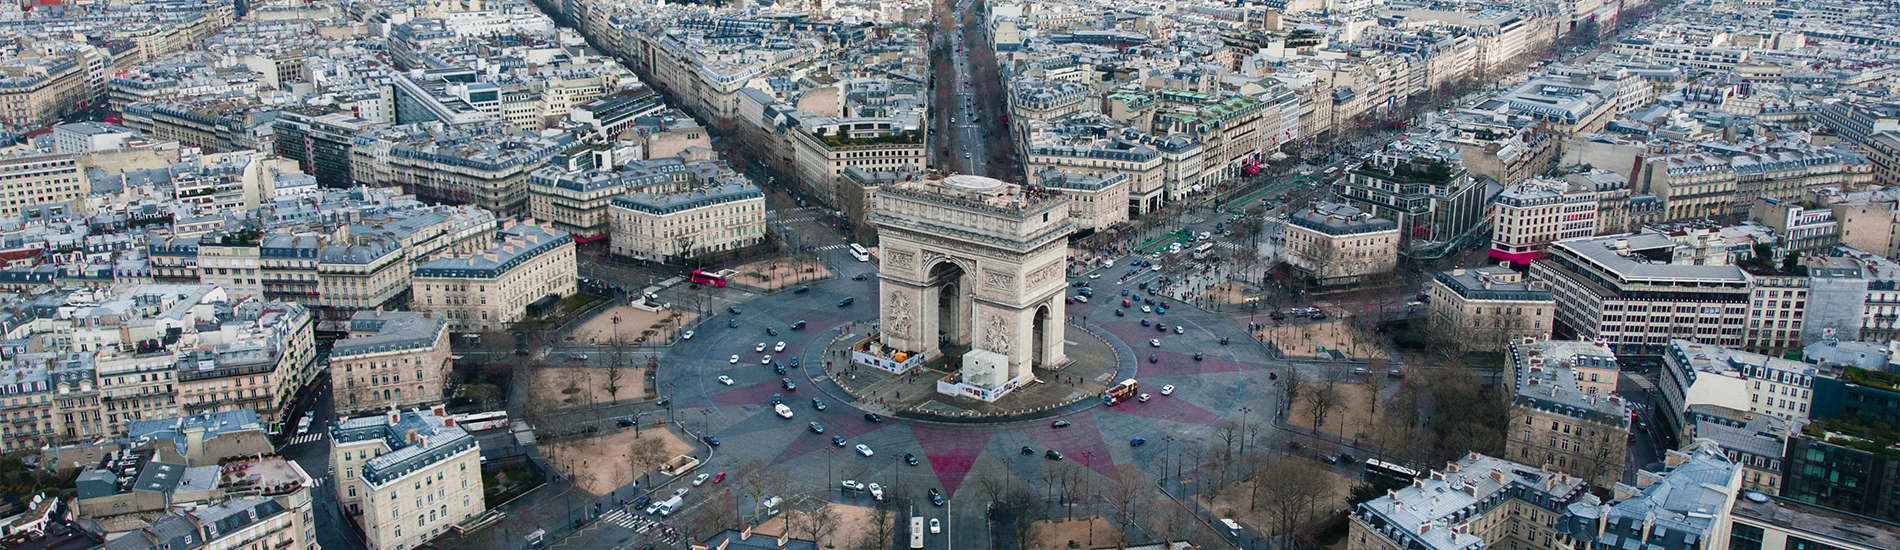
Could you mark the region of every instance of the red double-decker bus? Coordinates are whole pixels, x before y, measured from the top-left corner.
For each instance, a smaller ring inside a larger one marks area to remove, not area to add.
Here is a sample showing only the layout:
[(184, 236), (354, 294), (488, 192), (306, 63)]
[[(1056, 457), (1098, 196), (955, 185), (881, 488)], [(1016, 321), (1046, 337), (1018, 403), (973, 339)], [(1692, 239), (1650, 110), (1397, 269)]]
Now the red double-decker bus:
[(724, 287), (728, 284), (725, 277), (721, 275), (700, 270), (694, 270), (689, 273), (689, 281), (695, 284), (710, 285), (716, 287)]
[(1112, 406), (1124, 401), (1133, 399), (1138, 395), (1139, 387), (1137, 381), (1131, 378), (1123, 381), (1105, 391), (1102, 397), (1105, 404)]

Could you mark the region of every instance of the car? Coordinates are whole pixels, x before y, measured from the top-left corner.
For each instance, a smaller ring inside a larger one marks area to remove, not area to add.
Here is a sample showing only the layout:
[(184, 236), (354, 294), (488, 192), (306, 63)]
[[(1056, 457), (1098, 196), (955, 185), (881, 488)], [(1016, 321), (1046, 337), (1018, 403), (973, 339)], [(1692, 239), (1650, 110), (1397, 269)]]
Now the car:
[(710, 479), (710, 474), (705, 473), (701, 473), (693, 479), (691, 485), (696, 487), (702, 485)]
[(797, 386), (792, 380), (787, 377), (783, 377), (781, 380), (781, 386), (787, 391), (796, 391)]
[(691, 330), (686, 330), (682, 335), (682, 340), (690, 340), (696, 335), (695, 331)]
[(738, 307), (734, 306), (729, 306), (728, 310), (730, 314), (736, 315), (740, 315), (742, 312)]
[(810, 286), (801, 286), (794, 290), (794, 294), (801, 294), (806, 293), (810, 291)]
[(874, 413), (866, 413), (862, 416), (867, 422), (878, 423), (882, 421), (882, 418), (878, 415)]
[(1088, 296), (1084, 295), (1078, 295), (1074, 297), (1074, 301), (1078, 301), (1086, 304), (1089, 300)]
[(1126, 315), (1125, 310), (1117, 309), (1118, 310), (1114, 310), (1114, 314), (1119, 317), (1124, 316)]
[(814, 421), (808, 423), (808, 428), (811, 432), (821, 434), (824, 432), (824, 427), (819, 422)]
[(798, 367), (800, 363), (800, 358), (794, 356), (789, 362), (789, 366), (794, 367)]
[(1184, 334), (1184, 328), (1177, 324), (1174, 328), (1174, 332), (1177, 334)]
[(733, 379), (726, 375), (721, 375), (716, 378), (720, 383), (727, 386), (731, 386), (735, 383)]
[(873, 482), (868, 485), (868, 489), (874, 498), (875, 500), (882, 501), (884, 497), (884, 492), (882, 487), (877, 483)]
[(843, 436), (834, 435), (832, 439), (833, 444), (839, 447), (843, 447), (847, 445), (847, 441)]
[(739, 326), (739, 322), (735, 319), (729, 319), (728, 324), (728, 328), (736, 328)]
[(1131, 447), (1139, 447), (1145, 445), (1146, 441), (1144, 438), (1139, 437), (1135, 437), (1130, 440)]
[(937, 506), (943, 506), (945, 502), (942, 492), (935, 487), (928, 489), (928, 495), (933, 504)]
[(1166, 312), (1165, 306), (1159, 305), (1155, 306), (1156, 313), (1164, 315)]
[(1129, 307), (1132, 305), (1131, 301), (1127, 299), (1123, 299), (1121, 302), (1121, 307)]
[(1092, 280), (1101, 278), (1099, 273), (1092, 273), (1088, 275), (1088, 278)]
[(807, 322), (804, 320), (799, 320), (794, 322), (789, 326), (793, 330), (803, 330), (807, 326)]
[(644, 510), (645, 513), (649, 515), (654, 515), (659, 513), (660, 509), (664, 508), (663, 504), (658, 503), (654, 503), (647, 506)]
[(775, 336), (779, 335), (779, 331), (775, 328), (767, 327), (765, 332), (770, 336)]
[(763, 365), (769, 365), (771, 362), (771, 355), (768, 354), (761, 357), (760, 363)]
[(1148, 359), (1151, 364), (1158, 363), (1158, 356), (1154, 354), (1151, 354)]
[(1058, 419), (1051, 422), (1052, 429), (1057, 429), (1066, 428), (1072, 425), (1068, 420), (1062, 420)]
[(1064, 455), (1058, 451), (1051, 449), (1045, 452), (1044, 455), (1047, 459), (1055, 461), (1063, 460)]
[(1158, 272), (1162, 270), (1164, 266), (1157, 264), (1152, 266), (1151, 266), (1150, 270), (1153, 271)]
[(1150, 320), (1146, 319), (1142, 319), (1140, 324), (1144, 327), (1151, 326), (1151, 324)]
[(726, 476), (726, 472), (718, 472), (711, 477), (711, 482), (717, 484), (722, 483)]
[(755, 352), (762, 353), (767, 348), (767, 344), (763, 342), (759, 342), (754, 346)]
[(1329, 464), (1336, 464), (1340, 462), (1340, 457), (1337, 455), (1325, 455), (1322, 459)]
[(774, 344), (773, 349), (774, 353), (783, 352), (786, 347), (786, 343), (783, 341), (779, 341)]
[(822, 400), (818, 398), (813, 398), (811, 402), (814, 409), (819, 411), (823, 411), (827, 409), (826, 403)]
[(1161, 392), (1162, 395), (1167, 396), (1171, 395), (1175, 390), (1175, 386), (1171, 385), (1163, 385)]
[(1149, 305), (1145, 305), (1141, 307), (1141, 311), (1144, 313), (1152, 313), (1152, 309)]
[(874, 454), (871, 448), (867, 444), (860, 443), (855, 446), (856, 451), (860, 454), (867, 457), (871, 456)]
[(630, 418), (619, 418), (615, 420), (618, 427), (631, 427), (635, 425), (635, 421)]
[(634, 501), (630, 506), (634, 509), (643, 509), (652, 504), (652, 498), (649, 496), (642, 496)]
[(852, 280), (857, 281), (864, 281), (869, 277), (865, 274), (861, 273), (852, 277)]
[(771, 399), (773, 405), (778, 405), (783, 403), (783, 398), (782, 394), (774, 393)]
[(864, 484), (855, 480), (848, 479), (840, 481), (842, 489), (849, 491), (861, 491), (866, 488)]
[(1349, 452), (1342, 452), (1338, 454), (1339, 460), (1348, 463), (1356, 463), (1356, 457)]
[(702, 438), (704, 442), (710, 446), (715, 447), (720, 446), (720, 440), (715, 436), (711, 435), (707, 435)]
[(787, 372), (786, 366), (780, 363), (774, 362), (773, 364), (774, 372), (779, 375), (785, 375)]
[(1196, 352), (1192, 358), (1196, 361), (1200, 361), (1204, 359), (1204, 353), (1200, 352)]
[(940, 533), (940, 522), (938, 518), (931, 518), (928, 523), (929, 523), (929, 532), (932, 534), (936, 534)]
[(1155, 347), (1157, 348), (1161, 346), (1161, 342), (1157, 339), (1151, 339), (1149, 343), (1150, 343), (1151, 347)]
[(1148, 402), (1152, 396), (1147, 393), (1142, 393), (1138, 395), (1137, 401), (1142, 402)]
[(1165, 323), (1156, 323), (1155, 327), (1157, 330), (1157, 332), (1166, 332), (1168, 327)]
[(1034, 454), (1034, 450), (1028, 446), (1022, 446), (1019, 452), (1023, 455), (1030, 455)]
[(735, 364), (739, 362), (739, 355), (734, 355), (730, 356), (729, 361), (730, 364)]
[(904, 460), (908, 465), (915, 466), (919, 464), (919, 459), (915, 455), (907, 452), (904, 456)]
[(842, 308), (850, 306), (854, 303), (854, 297), (846, 297), (840, 301), (837, 305), (837, 307)]

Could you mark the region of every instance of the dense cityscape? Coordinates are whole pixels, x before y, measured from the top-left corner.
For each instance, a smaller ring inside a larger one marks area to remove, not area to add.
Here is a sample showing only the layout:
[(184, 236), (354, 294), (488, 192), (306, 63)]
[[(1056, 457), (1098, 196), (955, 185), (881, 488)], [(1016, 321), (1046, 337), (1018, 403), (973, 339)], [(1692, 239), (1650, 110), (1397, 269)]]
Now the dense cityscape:
[(1892, 550), (1900, 547), (1900, 8), (1893, 0), (787, 0), (675, 2), (664, 0), (21, 0), (0, 14), (0, 550), (219, 550), (604, 549)]

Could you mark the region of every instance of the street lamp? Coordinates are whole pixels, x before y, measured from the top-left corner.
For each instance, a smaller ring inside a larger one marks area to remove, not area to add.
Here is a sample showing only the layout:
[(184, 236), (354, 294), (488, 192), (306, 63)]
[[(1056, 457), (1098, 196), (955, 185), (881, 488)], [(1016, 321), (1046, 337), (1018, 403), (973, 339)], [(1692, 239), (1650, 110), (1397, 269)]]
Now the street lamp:
[(1252, 409), (1246, 406), (1242, 406), (1237, 409), (1243, 413), (1243, 422), (1241, 426), (1242, 431), (1241, 454), (1245, 455), (1249, 439), (1247, 430), (1249, 429), (1249, 419)]

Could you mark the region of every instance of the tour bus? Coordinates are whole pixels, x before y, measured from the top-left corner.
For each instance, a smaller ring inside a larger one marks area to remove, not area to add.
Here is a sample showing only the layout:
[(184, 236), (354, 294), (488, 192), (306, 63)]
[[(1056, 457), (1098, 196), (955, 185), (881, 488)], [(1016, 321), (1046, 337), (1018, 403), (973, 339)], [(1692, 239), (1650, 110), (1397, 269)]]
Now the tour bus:
[(860, 244), (856, 243), (851, 243), (849, 246), (850, 253), (858, 262), (868, 262), (870, 259), (870, 255), (867, 249)]
[(1206, 258), (1211, 252), (1214, 246), (1213, 242), (1207, 242), (1196, 247), (1193, 252), (1192, 257), (1197, 260)]
[(1370, 458), (1365, 461), (1365, 475), (1368, 480), (1372, 480), (1376, 475), (1400, 483), (1409, 483), (1419, 476), (1419, 473), (1415, 470), (1392, 463)]
[(915, 549), (920, 549), (924, 547), (924, 519), (920, 516), (914, 516), (910, 518), (910, 548)]
[(454, 415), (451, 417), (455, 424), (470, 432), (476, 432), (500, 428), (507, 423), (507, 413), (503, 411), (485, 412)]
[(1103, 399), (1105, 404), (1112, 406), (1124, 401), (1135, 398), (1138, 394), (1139, 388), (1137, 381), (1131, 378), (1122, 381), (1104, 392)]
[(694, 284), (709, 285), (717, 288), (727, 286), (727, 281), (725, 277), (721, 275), (701, 270), (692, 270), (689, 275), (689, 281)]

